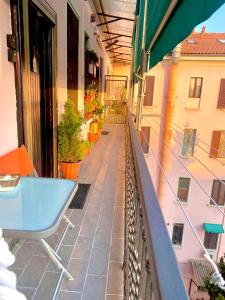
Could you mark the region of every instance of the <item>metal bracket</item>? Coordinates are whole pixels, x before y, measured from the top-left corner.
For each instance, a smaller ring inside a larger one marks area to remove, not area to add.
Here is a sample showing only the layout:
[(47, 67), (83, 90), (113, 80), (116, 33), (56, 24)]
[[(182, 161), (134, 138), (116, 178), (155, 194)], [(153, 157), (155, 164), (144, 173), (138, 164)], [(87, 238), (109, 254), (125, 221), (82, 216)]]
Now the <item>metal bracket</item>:
[(15, 36), (11, 34), (7, 34), (6, 38), (7, 36), (7, 47), (12, 49), (16, 49), (16, 37)]
[(8, 49), (8, 61), (11, 62), (16, 63), (16, 61), (17, 55), (16, 50), (10, 49)]

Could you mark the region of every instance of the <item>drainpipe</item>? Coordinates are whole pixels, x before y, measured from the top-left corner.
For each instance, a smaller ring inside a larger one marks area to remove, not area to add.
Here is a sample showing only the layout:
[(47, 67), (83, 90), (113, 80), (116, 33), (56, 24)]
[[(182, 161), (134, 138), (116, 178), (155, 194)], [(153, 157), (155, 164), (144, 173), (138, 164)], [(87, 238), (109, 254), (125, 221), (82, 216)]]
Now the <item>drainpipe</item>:
[[(170, 144), (171, 140), (171, 135), (172, 131), (171, 124), (172, 119), (173, 119), (177, 96), (176, 93), (176, 89), (177, 85), (176, 85), (178, 78), (178, 70), (179, 62), (181, 54), (181, 43), (173, 50), (172, 54), (171, 65), (170, 63), (168, 78), (168, 87), (167, 94), (165, 100), (163, 104), (163, 108), (162, 113), (163, 117), (161, 121), (161, 130), (160, 139), (161, 143), (160, 148), (160, 164), (165, 171), (167, 168), (168, 155), (169, 155), (167, 146), (165, 145)], [(162, 193), (162, 189), (164, 185), (164, 176), (162, 172), (160, 172), (158, 180), (158, 197)]]

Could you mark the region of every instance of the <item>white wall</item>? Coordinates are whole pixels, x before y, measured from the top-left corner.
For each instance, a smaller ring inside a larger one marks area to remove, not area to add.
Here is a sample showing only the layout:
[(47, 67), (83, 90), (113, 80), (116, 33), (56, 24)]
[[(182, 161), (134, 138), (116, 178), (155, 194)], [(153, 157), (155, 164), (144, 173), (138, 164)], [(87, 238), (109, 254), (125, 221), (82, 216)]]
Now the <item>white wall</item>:
[(6, 35), (11, 33), (11, 23), (10, 4), (10, 0), (1, 0), (0, 3), (0, 155), (4, 154), (9, 151), (18, 147), (17, 127), (16, 114), (16, 105), (15, 84), (14, 67), (13, 63), (9, 62), (8, 61), (7, 47), (6, 40)]
[[(85, 80), (84, 76), (85, 62), (85, 51), (84, 47), (85, 39), (85, 32), (88, 34), (89, 38), (90, 49), (94, 50), (99, 57), (102, 56), (104, 60), (104, 67), (103, 69), (106, 75), (107, 70), (108, 58), (107, 54), (104, 49), (100, 49), (97, 39), (97, 35), (94, 34), (94, 25), (90, 21), (90, 17), (91, 13), (95, 12), (90, 5), (88, 1), (70, 0), (70, 4), (79, 21), (79, 52), (78, 80), (78, 109), (82, 112), (84, 108), (84, 84)], [(67, 98), (67, 1), (63, 0), (62, 1), (48, 0), (47, 2), (50, 4), (57, 14), (57, 56), (58, 54), (57, 61), (58, 66), (57, 71), (57, 97), (59, 109), (60, 114), (63, 110), (63, 106)]]
[[(6, 35), (11, 33), (11, 25), (10, 2), (9, 0), (1, 0), (0, 3), (0, 155), (1, 155), (17, 147), (18, 145), (16, 107), (15, 80), (13, 63), (8, 62)], [(89, 35), (91, 48), (97, 53), (99, 57), (103, 57), (104, 64), (103, 69), (103, 78), (107, 71), (107, 67), (109, 63), (107, 54), (103, 48), (101, 48), (97, 40), (97, 35), (94, 35), (94, 29), (93, 25), (90, 21), (90, 15), (94, 10), (87, 1), (70, 0), (70, 2), (79, 20), (79, 46), (78, 87), (78, 100), (79, 110), (83, 112), (84, 102), (84, 44), (85, 32)], [(57, 62), (56, 85), (56, 94), (58, 106), (59, 116), (63, 110), (64, 104), (67, 99), (67, 1), (63, 0), (62, 1), (48, 0), (49, 4), (57, 14)]]

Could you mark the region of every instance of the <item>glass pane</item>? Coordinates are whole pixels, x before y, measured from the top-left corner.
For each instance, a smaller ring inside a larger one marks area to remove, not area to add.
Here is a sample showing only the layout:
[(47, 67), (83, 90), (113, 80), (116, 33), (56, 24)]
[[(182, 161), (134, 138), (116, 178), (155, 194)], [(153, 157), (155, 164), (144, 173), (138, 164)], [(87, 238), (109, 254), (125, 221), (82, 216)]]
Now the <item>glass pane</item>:
[(196, 129), (189, 129), (189, 128), (184, 130), (184, 135), (182, 151), (182, 155), (185, 156), (189, 156), (193, 155), (194, 151), (194, 147), (196, 134)]
[(179, 178), (178, 188), (178, 192), (177, 195), (180, 200), (180, 201), (184, 201), (186, 202), (188, 198), (189, 187), (190, 183), (190, 178)]
[(189, 97), (194, 97), (195, 82), (195, 78), (190, 78), (189, 93)]
[(202, 78), (196, 78), (196, 84), (195, 97), (196, 97), (200, 98), (201, 94), (202, 82)]
[(177, 245), (181, 245), (182, 241), (183, 234), (183, 230), (184, 224), (176, 223), (175, 225), (174, 223), (172, 238), (172, 243)]
[(206, 249), (210, 249), (215, 250), (217, 248), (218, 234), (215, 233), (211, 233), (205, 232), (204, 245)]

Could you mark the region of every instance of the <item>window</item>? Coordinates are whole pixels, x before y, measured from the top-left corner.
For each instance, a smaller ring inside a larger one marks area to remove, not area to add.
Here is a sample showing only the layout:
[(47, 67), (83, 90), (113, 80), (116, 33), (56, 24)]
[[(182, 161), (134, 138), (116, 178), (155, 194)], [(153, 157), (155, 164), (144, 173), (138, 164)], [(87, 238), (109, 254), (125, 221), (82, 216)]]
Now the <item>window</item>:
[(172, 239), (172, 243), (175, 245), (181, 245), (182, 243), (183, 234), (184, 224), (180, 223), (175, 223), (173, 227)]
[(225, 79), (221, 79), (220, 86), (219, 97), (218, 99), (217, 108), (225, 108)]
[(186, 40), (188, 44), (196, 44), (196, 41), (194, 40), (187, 39), (189, 40)]
[(225, 158), (225, 130), (215, 130), (217, 131), (213, 131), (211, 144), (210, 153), (210, 157), (215, 158)]
[(189, 93), (189, 97), (194, 98), (200, 98), (201, 96), (202, 84), (203, 78), (199, 77), (192, 77), (190, 78)]
[(218, 237), (218, 233), (213, 233), (205, 232), (204, 243), (205, 248), (208, 249), (216, 250), (217, 246)]
[(220, 42), (218, 43), (225, 44), (225, 39), (219, 39), (218, 41)]
[(188, 178), (180, 177), (179, 180), (178, 186), (178, 190), (177, 195), (180, 201), (185, 202), (187, 202), (189, 189), (190, 183), (190, 178)]
[(196, 132), (198, 130), (194, 129), (186, 128), (185, 130), (184, 128), (184, 134), (182, 150), (182, 155), (185, 156), (192, 156), (194, 152), (194, 146), (195, 144)]
[[(211, 198), (219, 205), (224, 205), (225, 203), (225, 180), (223, 180), (224, 184), (218, 180), (213, 180), (213, 185), (212, 189)], [(212, 200), (211, 199), (210, 204), (214, 204)]]

